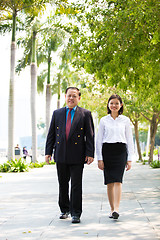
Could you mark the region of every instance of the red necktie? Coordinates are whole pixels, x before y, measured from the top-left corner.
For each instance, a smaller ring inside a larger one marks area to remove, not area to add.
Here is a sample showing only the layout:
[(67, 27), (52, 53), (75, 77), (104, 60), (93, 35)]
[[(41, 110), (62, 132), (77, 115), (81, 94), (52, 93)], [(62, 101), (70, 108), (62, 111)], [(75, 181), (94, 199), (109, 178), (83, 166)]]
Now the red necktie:
[(71, 126), (71, 112), (72, 108), (70, 108), (69, 111), (67, 118), (66, 127), (66, 140), (68, 140), (68, 138)]

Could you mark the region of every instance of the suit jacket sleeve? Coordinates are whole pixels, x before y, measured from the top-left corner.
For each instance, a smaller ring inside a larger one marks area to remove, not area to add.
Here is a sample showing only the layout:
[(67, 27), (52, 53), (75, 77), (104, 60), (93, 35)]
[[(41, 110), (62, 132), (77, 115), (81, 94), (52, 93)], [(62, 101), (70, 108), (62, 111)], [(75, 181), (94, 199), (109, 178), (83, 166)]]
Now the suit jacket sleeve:
[(55, 112), (53, 112), (53, 114), (50, 126), (47, 137), (45, 151), (45, 155), (52, 155), (54, 146), (55, 144)]
[(87, 111), (85, 115), (85, 128), (86, 144), (85, 155), (89, 157), (94, 157), (94, 149), (95, 151), (94, 147), (95, 148), (94, 144), (95, 146), (94, 141), (94, 128), (93, 119), (90, 111)]

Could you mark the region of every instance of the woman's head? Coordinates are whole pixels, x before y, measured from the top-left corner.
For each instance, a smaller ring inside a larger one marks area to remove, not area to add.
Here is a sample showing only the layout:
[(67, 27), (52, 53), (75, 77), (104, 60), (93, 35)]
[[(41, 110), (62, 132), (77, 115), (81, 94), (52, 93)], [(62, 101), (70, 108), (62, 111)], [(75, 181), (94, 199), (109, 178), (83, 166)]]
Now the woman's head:
[(120, 96), (116, 94), (113, 94), (113, 96), (112, 94), (108, 100), (107, 109), (108, 114), (109, 114), (113, 111), (114, 111), (118, 110), (118, 114), (121, 115), (123, 112), (123, 104), (122, 100)]

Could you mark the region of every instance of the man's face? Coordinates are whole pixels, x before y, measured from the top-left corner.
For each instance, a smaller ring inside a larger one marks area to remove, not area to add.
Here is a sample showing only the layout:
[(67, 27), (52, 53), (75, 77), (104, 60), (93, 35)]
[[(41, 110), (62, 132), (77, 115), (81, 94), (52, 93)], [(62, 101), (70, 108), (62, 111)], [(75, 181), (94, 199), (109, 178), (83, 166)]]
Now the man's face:
[(66, 96), (65, 94), (65, 99), (66, 103), (69, 108), (73, 108), (78, 105), (79, 102), (81, 98), (79, 95), (79, 91), (75, 89), (68, 89)]

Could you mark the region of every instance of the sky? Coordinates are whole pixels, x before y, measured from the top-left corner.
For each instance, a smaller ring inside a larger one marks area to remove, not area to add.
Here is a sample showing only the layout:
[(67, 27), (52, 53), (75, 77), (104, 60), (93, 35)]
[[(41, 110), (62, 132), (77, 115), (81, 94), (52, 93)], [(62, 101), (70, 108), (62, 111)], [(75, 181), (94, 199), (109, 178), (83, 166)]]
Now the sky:
[[(16, 74), (15, 81), (15, 144), (19, 143), (19, 138), (26, 136), (31, 136), (31, 125), (30, 102), (30, 87), (31, 83), (30, 76), (30, 68), (29, 66), (19, 75)], [(9, 91), (10, 69), (10, 53), (11, 33), (4, 36), (0, 35), (0, 148), (7, 148), (8, 144), (8, 103)], [(45, 94), (37, 95), (37, 121), (40, 119), (45, 119)], [(51, 112), (56, 109), (57, 96), (52, 97)], [(16, 61), (22, 57), (23, 51), (17, 48), (16, 53)], [(64, 100), (62, 99), (61, 105), (63, 105)]]

